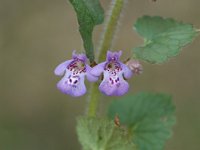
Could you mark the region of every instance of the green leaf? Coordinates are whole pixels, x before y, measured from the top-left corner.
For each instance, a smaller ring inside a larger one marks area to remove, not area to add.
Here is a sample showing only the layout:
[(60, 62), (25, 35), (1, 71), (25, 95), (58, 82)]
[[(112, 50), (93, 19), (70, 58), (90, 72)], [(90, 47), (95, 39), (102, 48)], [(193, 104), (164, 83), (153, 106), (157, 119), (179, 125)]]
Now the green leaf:
[(114, 121), (111, 121), (107, 119), (91, 118), (85, 117), (82, 117), (78, 118), (78, 120), (77, 131), (79, 139), (79, 140), (83, 148), (83, 150), (134, 150), (135, 148), (133, 144), (128, 138), (127, 134), (126, 134), (125, 130), (122, 129), (116, 126), (115, 127)]
[(104, 12), (99, 2), (99, 0), (69, 0), (73, 6), (76, 12), (79, 25), (79, 30), (82, 37), (83, 42), (87, 57), (91, 60), (89, 61), (92, 62), (94, 61), (94, 51), (92, 39), (92, 34), (94, 26), (102, 23), (104, 19)]
[(111, 119), (117, 114), (119, 117), (121, 124), (126, 125), (129, 129), (131, 135), (132, 133), (132, 138), (133, 142), (139, 150), (162, 150), (164, 146), (165, 141), (171, 136), (171, 128), (175, 123), (175, 107), (172, 103), (171, 97), (167, 95), (163, 94), (141, 93), (133, 96), (127, 96), (120, 99), (112, 102), (109, 108), (108, 114)]
[(197, 31), (191, 24), (187, 24), (180, 22), (178, 22), (174, 20), (169, 18), (165, 19), (158, 16), (151, 17), (149, 16), (143, 16), (137, 20), (134, 26), (136, 32), (144, 38), (144, 45), (136, 48), (134, 48), (134, 55), (139, 59), (141, 59), (151, 63), (162, 63), (166, 61), (170, 58), (177, 55), (180, 51), (182, 47), (190, 43), (197, 35)]

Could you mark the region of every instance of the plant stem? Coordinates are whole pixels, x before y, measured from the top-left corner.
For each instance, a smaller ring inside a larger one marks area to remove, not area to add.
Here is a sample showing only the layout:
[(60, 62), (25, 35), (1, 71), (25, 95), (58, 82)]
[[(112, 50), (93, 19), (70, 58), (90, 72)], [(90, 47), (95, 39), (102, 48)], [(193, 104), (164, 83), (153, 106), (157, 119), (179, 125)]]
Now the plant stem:
[[(101, 62), (105, 60), (106, 56), (107, 50), (111, 47), (112, 43), (118, 23), (122, 9), (126, 0), (112, 0), (111, 5), (111, 9), (110, 7), (108, 19), (105, 25), (105, 30), (102, 37), (102, 41), (100, 45), (99, 53), (97, 57), (98, 58), (98, 62)], [(100, 96), (100, 93), (98, 89), (99, 84), (97, 82), (91, 85), (88, 98), (89, 102), (87, 115), (91, 117), (95, 117), (96, 116), (97, 108)]]
[(96, 115), (97, 108), (100, 95), (100, 93), (98, 89), (99, 83), (97, 82), (92, 84), (91, 85), (89, 90), (89, 94), (88, 98), (89, 102), (87, 113), (89, 114), (86, 114), (90, 117), (95, 117)]
[(104, 60), (105, 60), (107, 51), (108, 50), (111, 48), (112, 44), (116, 29), (117, 29), (118, 22), (120, 18), (120, 15), (122, 11), (122, 9), (126, 0), (112, 0), (111, 5), (110, 11), (109, 14), (108, 19), (105, 25), (105, 30), (103, 34), (102, 39), (99, 50), (98, 61), (100, 62)]

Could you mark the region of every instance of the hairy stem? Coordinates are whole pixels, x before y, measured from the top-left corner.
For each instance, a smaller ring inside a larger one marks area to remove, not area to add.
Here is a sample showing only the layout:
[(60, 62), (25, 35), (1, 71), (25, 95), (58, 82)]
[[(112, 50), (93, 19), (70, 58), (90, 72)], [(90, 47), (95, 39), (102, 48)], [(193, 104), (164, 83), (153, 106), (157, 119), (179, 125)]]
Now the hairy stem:
[(100, 93), (98, 89), (99, 83), (97, 82), (95, 83), (93, 83), (90, 88), (89, 90), (89, 94), (88, 98), (89, 100), (88, 111), (87, 109), (88, 116), (93, 117), (97, 116), (96, 115), (97, 108), (100, 95)]
[[(125, 0), (112, 0), (111, 6), (109, 11), (109, 15), (106, 23), (104, 32), (102, 36), (102, 40), (97, 58), (98, 58), (98, 62), (101, 62), (105, 60), (106, 56), (107, 50), (111, 47), (112, 43), (117, 27), (121, 12), (125, 2)], [(100, 93), (98, 89), (99, 84), (97, 83), (93, 83), (95, 84), (92, 84), (89, 90), (89, 94), (88, 99), (89, 103), (87, 113), (88, 116), (92, 117), (96, 116), (97, 108), (100, 97)]]
[(109, 14), (108, 19), (105, 25), (105, 30), (103, 34), (102, 39), (99, 50), (98, 61), (102, 61), (105, 60), (106, 56), (106, 52), (111, 48), (115, 33), (115, 32), (117, 28), (119, 19), (120, 19), (120, 15), (122, 11), (122, 9), (126, 0), (112, 0), (111, 5), (111, 9), (109, 10)]

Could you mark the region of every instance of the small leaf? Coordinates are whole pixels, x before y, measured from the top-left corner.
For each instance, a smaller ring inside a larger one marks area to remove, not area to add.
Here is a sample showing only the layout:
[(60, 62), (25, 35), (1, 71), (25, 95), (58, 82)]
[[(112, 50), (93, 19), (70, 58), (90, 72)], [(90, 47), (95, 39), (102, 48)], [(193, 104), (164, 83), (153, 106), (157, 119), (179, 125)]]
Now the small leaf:
[(132, 142), (129, 140), (127, 135), (125, 131), (114, 125), (114, 121), (111, 121), (106, 119), (90, 118), (84, 117), (80, 117), (78, 120), (77, 131), (80, 143), (82, 144), (83, 148), (83, 150), (134, 150), (135, 148)]
[(78, 20), (79, 26), (79, 30), (83, 40), (83, 42), (87, 57), (91, 60), (89, 61), (92, 62), (94, 61), (94, 51), (92, 39), (92, 34), (94, 26), (102, 23), (104, 19), (104, 12), (99, 2), (99, 0), (69, 0), (73, 6), (76, 12)]
[(132, 133), (132, 138), (133, 142), (139, 150), (162, 150), (166, 141), (171, 135), (171, 128), (175, 123), (175, 118), (174, 114), (175, 112), (175, 108), (171, 101), (171, 97), (167, 95), (162, 94), (140, 93), (133, 96), (127, 96), (111, 103), (108, 114), (112, 119), (117, 114), (120, 120), (120, 123), (126, 125), (129, 129), (131, 135)]
[(137, 32), (143, 37), (144, 37), (145, 42), (143, 46), (137, 47), (133, 50), (136, 57), (151, 63), (162, 63), (166, 61), (170, 58), (177, 55), (180, 52), (181, 48), (188, 44), (192, 42), (192, 41), (197, 35), (197, 31), (191, 24), (187, 24), (180, 22), (178, 22), (174, 20), (169, 18), (165, 19), (158, 16), (151, 17), (149, 16), (143, 16), (137, 20), (134, 26), (136, 31)]

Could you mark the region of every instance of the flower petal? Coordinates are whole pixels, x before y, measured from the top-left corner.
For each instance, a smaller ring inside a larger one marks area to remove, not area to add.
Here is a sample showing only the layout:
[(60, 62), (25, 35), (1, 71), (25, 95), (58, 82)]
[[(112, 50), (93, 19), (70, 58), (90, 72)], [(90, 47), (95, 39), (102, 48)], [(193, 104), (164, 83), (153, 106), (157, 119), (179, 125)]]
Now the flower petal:
[(107, 51), (106, 60), (109, 61), (113, 56), (113, 52), (111, 51)]
[(92, 68), (93, 69), (89, 72), (93, 75), (96, 76), (100, 76), (103, 71), (104, 71), (104, 67), (106, 63), (107, 62), (103, 62), (99, 64)]
[(99, 86), (99, 90), (104, 94), (108, 96), (112, 96), (113, 94), (116, 90), (116, 86), (115, 86), (109, 82), (109, 77), (110, 79), (109, 73), (106, 71), (104, 71), (104, 78), (100, 85)]
[(55, 70), (54, 69), (54, 74), (58, 76), (62, 76), (64, 73), (67, 67), (73, 60), (68, 60), (64, 62), (63, 62), (57, 66)]
[(86, 74), (87, 78), (90, 82), (94, 82), (98, 80), (98, 77), (95, 76), (90, 73), (90, 71), (93, 69), (88, 65), (86, 63)]
[(124, 80), (122, 76), (119, 78), (119, 82), (116, 84), (111, 84), (108, 79), (109, 78), (104, 78), (104, 79), (101, 83), (99, 87), (99, 90), (104, 94), (108, 96), (121, 96), (128, 92), (129, 86), (129, 84)]
[(117, 52), (107, 51), (107, 56), (106, 60), (109, 61), (113, 59), (113, 58), (118, 61), (122, 53), (122, 51)]
[(71, 92), (69, 93), (71, 96), (78, 97), (84, 95), (86, 92), (86, 87), (84, 83), (84, 75), (81, 79), (80, 77), (80, 81), (78, 82), (80, 82), (76, 87), (72, 87)]
[(72, 96), (77, 97), (84, 95), (86, 92), (86, 88), (84, 82), (84, 76), (81, 77), (78, 84), (75, 86), (76, 85), (72, 85), (68, 84), (68, 78), (69, 77), (65, 76), (58, 82), (57, 87), (58, 89), (65, 94), (68, 94)]
[(71, 89), (70, 88), (67, 84), (68, 77), (66, 75), (57, 83), (57, 87), (62, 93), (67, 94), (68, 94), (68, 93)]
[(114, 55), (115, 56), (118, 61), (120, 57), (121, 57), (122, 53), (122, 52), (123, 51), (117, 51), (119, 52), (115, 52)]
[(75, 59), (77, 58), (83, 61), (84, 62), (86, 62), (87, 58), (85, 54), (76, 54), (76, 50), (74, 50), (72, 54), (72, 58)]
[(124, 75), (125, 78), (128, 79), (132, 77), (133, 73), (131, 70), (132, 69), (127, 68), (129, 67), (122, 63), (119, 64), (121, 65)]
[(128, 92), (129, 86), (129, 85), (123, 78), (122, 80), (121, 78), (120, 83), (117, 88), (117, 89), (114, 94), (116, 96), (121, 96)]
[(114, 93), (116, 90), (116, 86), (111, 85), (108, 80), (103, 80), (105, 81), (102, 81), (99, 87), (99, 90), (104, 94), (108, 96), (110, 96), (114, 95)]

